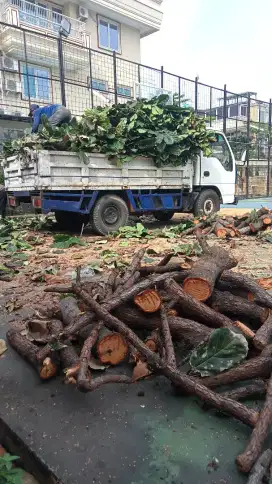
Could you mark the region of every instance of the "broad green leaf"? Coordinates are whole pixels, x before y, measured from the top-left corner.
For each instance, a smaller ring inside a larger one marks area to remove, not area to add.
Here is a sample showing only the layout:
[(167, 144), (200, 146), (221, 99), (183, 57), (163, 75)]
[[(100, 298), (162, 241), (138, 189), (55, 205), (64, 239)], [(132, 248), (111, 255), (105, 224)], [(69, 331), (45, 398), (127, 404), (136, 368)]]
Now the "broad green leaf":
[(202, 377), (211, 375), (215, 375), (236, 366), (247, 357), (248, 349), (248, 344), (246, 338), (241, 334), (233, 331), (227, 328), (221, 328), (213, 330), (207, 342), (205, 341), (192, 351), (190, 358), (190, 365), (193, 370), (199, 373)]
[(70, 246), (78, 245), (85, 246), (88, 244), (79, 238), (64, 234), (57, 234), (53, 236), (54, 240), (54, 242), (52, 245), (53, 248), (58, 248), (62, 249), (72, 247)]

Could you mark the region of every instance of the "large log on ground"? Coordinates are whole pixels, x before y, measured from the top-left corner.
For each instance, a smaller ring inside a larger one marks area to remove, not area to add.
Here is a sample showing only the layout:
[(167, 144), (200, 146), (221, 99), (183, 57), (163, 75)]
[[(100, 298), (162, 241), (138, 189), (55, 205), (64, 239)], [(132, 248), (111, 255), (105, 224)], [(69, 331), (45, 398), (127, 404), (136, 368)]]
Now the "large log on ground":
[(187, 294), (173, 279), (168, 279), (165, 283), (165, 287), (171, 296), (177, 300), (177, 304), (179, 304), (183, 313), (187, 316), (191, 317), (200, 322), (206, 324), (211, 327), (217, 328), (222, 327), (226, 327), (233, 328), (233, 322), (226, 316), (215, 311), (210, 307), (195, 299), (189, 294)]
[(223, 292), (216, 290), (214, 290), (211, 298), (209, 302), (210, 305), (214, 310), (219, 312), (237, 316), (243, 318), (252, 320), (257, 322), (260, 324), (264, 323), (268, 317), (269, 313), (269, 308), (263, 308), (252, 302), (248, 301), (241, 297), (234, 295), (227, 291)]
[[(247, 482), (247, 484), (261, 484), (264, 482), (263, 479), (267, 473), (268, 470), (270, 466), (272, 459), (272, 450), (270, 449), (265, 450), (256, 462), (250, 473), (249, 478)], [(271, 468), (270, 470), (270, 477), (271, 475)]]
[(189, 294), (199, 301), (206, 301), (212, 294), (216, 282), (224, 270), (230, 269), (236, 266), (237, 262), (229, 252), (219, 247), (209, 247), (202, 237), (198, 235), (198, 240), (202, 248), (204, 255), (199, 258), (195, 263), (184, 282), (183, 286), (185, 292)]
[(36, 346), (20, 333), (15, 330), (9, 330), (7, 333), (7, 339), (9, 343), (22, 357), (24, 359), (30, 363), (37, 372), (41, 379), (46, 380), (51, 378), (55, 376), (57, 372), (57, 367), (54, 362), (49, 357), (45, 358), (40, 364), (37, 359), (37, 353), (40, 348)]
[(207, 377), (200, 380), (206, 386), (210, 388), (214, 388), (219, 386), (226, 385), (239, 381), (247, 380), (260, 377), (263, 378), (267, 378), (270, 376), (272, 368), (272, 357), (266, 357), (260, 356), (251, 359), (232, 369), (226, 371), (215, 376)]
[(238, 455), (236, 459), (236, 463), (239, 470), (243, 472), (248, 473), (251, 469), (260, 455), (262, 450), (262, 446), (269, 432), (270, 426), (272, 422), (272, 377), (271, 375), (268, 385), (265, 403), (260, 413), (259, 417), (251, 435), (249, 442), (243, 454)]
[(272, 336), (272, 314), (270, 314), (270, 315), (260, 328), (259, 328), (254, 337), (253, 342), (254, 345), (257, 349), (262, 350), (269, 344)]
[(101, 328), (99, 334), (96, 347), (97, 354), (101, 362), (112, 365), (116, 365), (122, 362), (126, 357), (128, 353), (129, 348), (127, 343), (120, 333), (111, 331), (106, 328)]

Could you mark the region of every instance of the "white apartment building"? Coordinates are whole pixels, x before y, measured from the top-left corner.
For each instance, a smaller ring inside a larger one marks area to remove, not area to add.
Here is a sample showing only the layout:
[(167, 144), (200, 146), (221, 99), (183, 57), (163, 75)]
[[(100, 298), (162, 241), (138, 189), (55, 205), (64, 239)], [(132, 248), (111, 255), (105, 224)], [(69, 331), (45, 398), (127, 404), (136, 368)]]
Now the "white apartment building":
[[(57, 0), (53, 2), (44, 0), (1, 0), (0, 8), (0, 127), (7, 129), (7, 120), (17, 136), (21, 124), (20, 120), (26, 121), (30, 102), (42, 105), (62, 102), (61, 81), (64, 77), (66, 103), (75, 115), (79, 115), (87, 107), (106, 104), (114, 101), (114, 93), (117, 86), (118, 101), (135, 97), (135, 83), (139, 82), (140, 39), (159, 30), (162, 22), (162, 0), (85, 0), (73, 1)], [(69, 35), (59, 42), (61, 25), (70, 30)], [(114, 66), (113, 51), (116, 55), (116, 61)], [(60, 55), (64, 62), (60, 64)]]

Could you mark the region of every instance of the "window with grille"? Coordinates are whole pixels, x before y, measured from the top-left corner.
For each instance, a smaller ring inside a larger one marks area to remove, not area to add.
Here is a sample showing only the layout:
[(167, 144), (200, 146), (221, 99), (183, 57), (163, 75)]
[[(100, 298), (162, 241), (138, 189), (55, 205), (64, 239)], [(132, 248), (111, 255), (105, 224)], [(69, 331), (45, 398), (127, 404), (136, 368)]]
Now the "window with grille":
[(51, 99), (51, 92), (50, 81), (51, 73), (49, 69), (42, 67), (40, 67), (22, 63), (21, 65), (22, 87), (22, 94), (23, 98), (30, 98), (31, 100), (50, 101)]

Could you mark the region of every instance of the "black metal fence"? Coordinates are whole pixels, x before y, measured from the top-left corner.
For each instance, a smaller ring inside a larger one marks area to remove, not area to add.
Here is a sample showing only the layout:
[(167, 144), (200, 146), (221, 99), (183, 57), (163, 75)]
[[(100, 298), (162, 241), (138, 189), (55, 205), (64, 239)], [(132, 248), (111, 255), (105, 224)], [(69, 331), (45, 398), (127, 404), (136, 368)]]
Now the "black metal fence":
[(237, 195), (241, 197), (260, 197), (272, 195), (271, 132), (272, 103), (259, 100), (254, 92), (234, 93), (228, 91), (226, 85), (221, 89), (201, 83), (197, 78), (192, 80), (168, 72), (163, 69), (156, 69), (124, 59), (115, 53), (106, 53), (89, 48), (84, 45), (84, 40), (75, 42), (59, 37), (47, 35), (0, 22), (0, 48), (2, 52), (0, 71), (0, 118), (8, 115), (20, 117), (27, 116), (30, 104), (35, 103), (42, 105), (50, 103), (61, 103), (69, 107), (74, 115), (80, 115), (86, 108), (128, 101), (139, 97), (150, 98), (161, 93), (167, 93), (171, 96), (177, 96), (181, 104), (191, 106), (199, 115), (204, 116), (209, 127), (225, 131), (237, 160)]

